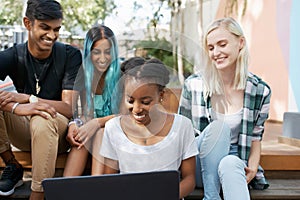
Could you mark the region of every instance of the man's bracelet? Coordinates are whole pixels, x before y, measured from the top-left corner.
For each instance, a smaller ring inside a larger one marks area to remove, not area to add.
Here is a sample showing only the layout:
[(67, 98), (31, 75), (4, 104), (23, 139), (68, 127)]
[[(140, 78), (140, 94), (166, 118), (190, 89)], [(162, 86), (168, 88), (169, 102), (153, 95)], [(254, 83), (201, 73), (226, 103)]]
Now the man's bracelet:
[(12, 107), (11, 113), (14, 114), (14, 112), (16, 108), (19, 104), (17, 101)]
[(75, 121), (70, 121), (68, 124), (68, 126), (69, 128), (72, 124), (76, 124)]

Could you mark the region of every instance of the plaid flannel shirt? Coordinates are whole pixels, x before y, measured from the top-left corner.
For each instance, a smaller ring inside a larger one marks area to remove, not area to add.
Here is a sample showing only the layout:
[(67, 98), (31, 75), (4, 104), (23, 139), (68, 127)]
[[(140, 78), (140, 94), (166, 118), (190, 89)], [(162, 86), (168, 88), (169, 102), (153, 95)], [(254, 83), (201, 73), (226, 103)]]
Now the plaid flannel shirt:
[[(247, 162), (249, 157), (252, 140), (262, 140), (262, 136), (264, 131), (264, 124), (269, 114), (271, 91), (270, 87), (258, 77), (249, 72), (244, 95), (243, 112), (241, 123), (242, 123), (241, 129), (239, 133), (238, 148), (239, 157), (243, 160)], [(206, 126), (211, 122), (211, 102), (209, 97), (205, 101), (203, 93), (203, 83), (201, 75), (197, 74), (193, 74), (185, 80), (185, 81), (181, 95), (179, 108), (178, 112), (192, 120), (192, 121), (196, 135), (201, 133)]]

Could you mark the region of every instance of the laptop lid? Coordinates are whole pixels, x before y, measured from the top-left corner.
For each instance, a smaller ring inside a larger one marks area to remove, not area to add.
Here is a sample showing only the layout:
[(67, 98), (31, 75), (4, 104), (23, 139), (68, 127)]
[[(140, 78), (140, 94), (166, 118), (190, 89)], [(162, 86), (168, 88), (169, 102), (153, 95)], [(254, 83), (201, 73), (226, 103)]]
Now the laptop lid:
[(300, 139), (300, 112), (285, 112), (283, 118), (283, 136), (290, 138), (293, 138)]
[(95, 199), (100, 200), (110, 199), (108, 200), (142, 200), (179, 200), (179, 171), (158, 171), (156, 172), (137, 173), (125, 174), (113, 174), (97, 176), (86, 176), (66, 177), (50, 178), (44, 179), (42, 183), (44, 190), (46, 200), (66, 200), (70, 199), (75, 200), (81, 200), (86, 199), (91, 200)]

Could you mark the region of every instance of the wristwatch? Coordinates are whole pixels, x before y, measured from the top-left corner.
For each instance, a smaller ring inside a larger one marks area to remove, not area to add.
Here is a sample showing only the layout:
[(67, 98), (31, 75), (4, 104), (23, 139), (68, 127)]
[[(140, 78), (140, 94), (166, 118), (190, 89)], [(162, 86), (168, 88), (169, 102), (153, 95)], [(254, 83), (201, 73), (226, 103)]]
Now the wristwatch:
[(77, 127), (81, 127), (84, 123), (83, 122), (80, 118), (76, 118), (72, 120), (71, 120), (68, 125), (68, 127), (72, 124), (76, 124)]
[(35, 95), (30, 95), (29, 100), (30, 103), (34, 103), (38, 102), (38, 97), (34, 96)]

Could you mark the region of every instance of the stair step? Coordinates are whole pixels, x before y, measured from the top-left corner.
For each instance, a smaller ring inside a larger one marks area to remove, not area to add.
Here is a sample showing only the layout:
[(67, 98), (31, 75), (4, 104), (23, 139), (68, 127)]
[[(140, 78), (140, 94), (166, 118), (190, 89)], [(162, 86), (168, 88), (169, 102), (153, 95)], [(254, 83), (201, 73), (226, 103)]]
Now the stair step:
[[(262, 142), (262, 150), (260, 163), (262, 167), (266, 170), (300, 170), (300, 148), (293, 146), (277, 142), (282, 132), (282, 123), (266, 122), (265, 127), (265, 131), (264, 136)], [(24, 168), (31, 169), (31, 157), (30, 152), (15, 151), (14, 153), (18, 161), (22, 164)], [(65, 163), (67, 157), (67, 153), (59, 154), (57, 159), (56, 166), (57, 169), (64, 169)], [(1, 159), (0, 162), (0, 167), (5, 167), (5, 165)]]
[[(267, 199), (272, 200), (289, 200), (300, 199), (300, 179), (269, 179), (270, 186), (268, 189), (264, 190), (256, 190), (250, 189), (250, 195), (252, 200), (263, 200)], [(185, 200), (199, 199), (198, 200), (203, 198), (203, 189), (199, 188), (195, 189), (187, 198), (186, 196)]]
[[(266, 199), (273, 200), (285, 200), (300, 199), (300, 179), (269, 179), (270, 186), (268, 189), (264, 190), (250, 190), (251, 199), (254, 200), (262, 200)], [(16, 189), (14, 194), (8, 197), (0, 197), (0, 200), (11, 199), (20, 199), (18, 200), (28, 199), (30, 194), (30, 186), (31, 182), (30, 180), (26, 180), (23, 185), (17, 188)], [(203, 198), (203, 189), (199, 188), (200, 189), (195, 189), (189, 196), (185, 198), (186, 200), (199, 199)]]
[[(264, 137), (262, 143), (262, 148), (261, 161), (260, 163), (265, 170), (266, 177), (270, 184), (269, 189), (261, 191), (259, 190), (250, 190), (251, 199), (260, 200), (266, 199), (279, 200), (300, 199), (300, 148), (278, 142), (278, 137), (281, 135), (282, 123), (273, 123), (267, 122), (266, 125)], [(22, 186), (16, 189), (15, 193), (9, 197), (0, 197), (0, 199), (28, 199), (30, 192), (30, 176), (23, 176), (26, 180)], [(28, 173), (31, 169), (31, 157), (30, 152), (14, 151), (15, 155), (17, 159), (23, 166)], [(56, 166), (56, 176), (61, 176), (65, 165), (67, 154), (60, 154), (57, 159)], [(196, 190), (184, 199), (201, 199), (203, 196), (203, 189), (194, 189)], [(0, 168), (4, 169), (5, 165), (0, 159)]]
[(300, 170), (266, 170), (264, 174), (267, 179), (299, 179), (300, 181)]

